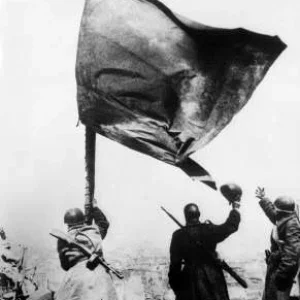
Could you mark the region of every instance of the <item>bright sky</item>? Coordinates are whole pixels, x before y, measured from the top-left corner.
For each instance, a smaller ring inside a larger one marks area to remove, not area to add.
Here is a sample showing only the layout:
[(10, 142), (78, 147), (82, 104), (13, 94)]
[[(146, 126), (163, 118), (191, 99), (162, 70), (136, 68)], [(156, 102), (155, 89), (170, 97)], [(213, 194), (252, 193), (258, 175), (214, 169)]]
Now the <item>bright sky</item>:
[[(1, 86), (0, 135), (1, 146), (0, 167), (1, 196), (0, 215), (0, 225), (4, 226), (9, 237), (31, 245), (47, 246), (55, 244), (48, 234), (51, 227), (63, 228), (63, 214), (67, 208), (75, 206), (83, 207), (84, 197), (84, 126), (76, 128), (77, 118), (76, 87), (74, 71), (78, 31), (84, 0), (2, 0), (0, 7), (1, 44), (0, 61)], [(234, 181), (241, 185), (244, 191), (241, 230), (225, 242), (220, 249), (224, 257), (235, 258), (246, 256), (253, 257), (268, 245), (270, 225), (260, 210), (254, 195), (256, 185), (265, 186), (268, 194), (273, 198), (284, 193), (300, 199), (299, 171), (300, 161), (300, 142), (297, 130), (300, 126), (300, 84), (300, 39), (299, 0), (253, 0), (249, 1), (231, 0), (224, 1), (168, 0), (167, 4), (177, 12), (206, 25), (227, 28), (243, 27), (250, 30), (272, 35), (277, 35), (289, 46), (273, 66), (246, 106), (213, 142), (192, 156), (209, 170), (219, 184)], [(171, 235), (176, 227), (160, 209), (161, 204), (167, 208), (183, 222), (182, 207), (191, 201), (200, 205), (203, 218), (219, 223), (225, 220), (229, 210), (225, 199), (202, 184), (193, 182), (180, 170), (128, 149), (98, 135), (96, 197), (111, 222), (111, 228), (105, 243), (107, 251), (119, 247), (126, 249), (145, 242), (167, 252)]]

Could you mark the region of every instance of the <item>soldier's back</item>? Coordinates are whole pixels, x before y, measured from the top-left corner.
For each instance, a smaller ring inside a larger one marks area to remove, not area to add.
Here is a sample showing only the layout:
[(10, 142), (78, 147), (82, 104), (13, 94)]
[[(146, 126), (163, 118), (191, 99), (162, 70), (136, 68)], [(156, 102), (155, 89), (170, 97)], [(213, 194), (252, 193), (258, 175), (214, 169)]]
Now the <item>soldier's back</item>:
[(200, 223), (193, 225), (189, 225), (175, 232), (173, 238), (174, 246), (181, 250), (181, 257), (187, 262), (202, 262), (209, 263), (212, 253), (214, 256), (217, 244), (214, 240), (213, 234), (215, 225), (210, 222), (206, 222), (204, 223)]

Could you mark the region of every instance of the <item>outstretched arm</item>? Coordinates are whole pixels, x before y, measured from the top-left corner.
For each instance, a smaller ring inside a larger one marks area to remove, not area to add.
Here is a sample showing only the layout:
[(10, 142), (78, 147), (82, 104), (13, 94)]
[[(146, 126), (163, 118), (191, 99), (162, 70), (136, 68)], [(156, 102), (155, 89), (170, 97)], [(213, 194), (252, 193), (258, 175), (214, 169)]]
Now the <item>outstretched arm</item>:
[(262, 188), (258, 187), (256, 190), (256, 197), (260, 199), (259, 204), (266, 215), (270, 220), (274, 225), (276, 222), (276, 212), (274, 204), (265, 196), (265, 193), (264, 188)]
[(211, 229), (212, 231), (211, 235), (216, 243), (222, 242), (224, 240), (233, 233), (237, 231), (238, 229), (241, 218), (240, 217), (240, 212), (239, 212), (237, 207), (233, 206), (233, 208), (230, 212), (228, 217), (224, 223), (220, 225), (212, 225)]

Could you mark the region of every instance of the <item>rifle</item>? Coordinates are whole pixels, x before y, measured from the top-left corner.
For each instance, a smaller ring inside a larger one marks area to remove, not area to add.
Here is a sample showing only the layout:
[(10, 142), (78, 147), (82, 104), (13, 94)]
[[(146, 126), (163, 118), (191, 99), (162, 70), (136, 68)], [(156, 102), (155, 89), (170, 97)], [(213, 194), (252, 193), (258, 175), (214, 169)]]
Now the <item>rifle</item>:
[[(189, 234), (188, 236), (192, 242), (206, 254), (211, 260), (216, 265), (220, 267), (235, 279), (242, 287), (247, 288), (248, 286), (245, 280), (238, 275), (225, 261), (217, 258), (209, 251), (207, 250), (203, 244), (199, 242), (194, 240)], [(184, 229), (185, 227), (171, 214), (163, 207), (160, 208), (181, 228)]]
[(84, 252), (88, 257), (89, 258), (87, 263), (87, 267), (88, 265), (93, 266), (95, 266), (95, 264), (101, 264), (106, 270), (111, 272), (116, 275), (119, 279), (123, 279), (124, 275), (119, 271), (112, 267), (105, 261), (103, 257), (101, 257), (83, 245), (77, 242), (71, 237), (60, 230), (52, 229), (50, 233), (54, 238), (60, 239), (66, 242), (71, 245), (74, 245)]
[(22, 256), (21, 260), (18, 262), (18, 270), (20, 273), (23, 269), (23, 266), (25, 257), (25, 253), (27, 249), (26, 247), (23, 247)]

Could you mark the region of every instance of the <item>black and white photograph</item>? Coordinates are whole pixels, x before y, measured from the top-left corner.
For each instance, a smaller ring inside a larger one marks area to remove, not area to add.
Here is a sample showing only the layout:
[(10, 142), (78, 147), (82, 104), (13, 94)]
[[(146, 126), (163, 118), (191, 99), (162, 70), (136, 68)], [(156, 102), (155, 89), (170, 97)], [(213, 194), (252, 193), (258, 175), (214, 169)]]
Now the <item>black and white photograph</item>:
[(0, 142), (0, 300), (293, 300), (300, 299), (300, 138), (298, 132), (300, 125), (300, 2), (296, 0), (237, 1), (158, 0), (1, 0), (0, 5)]

